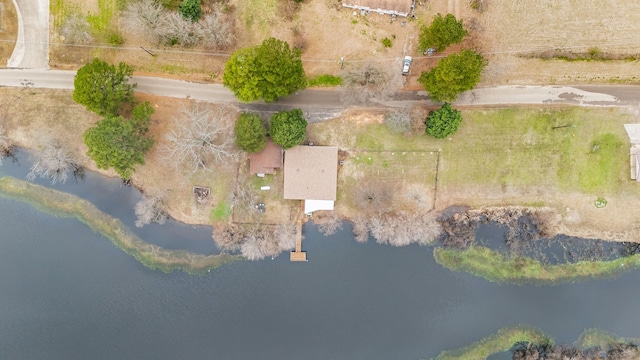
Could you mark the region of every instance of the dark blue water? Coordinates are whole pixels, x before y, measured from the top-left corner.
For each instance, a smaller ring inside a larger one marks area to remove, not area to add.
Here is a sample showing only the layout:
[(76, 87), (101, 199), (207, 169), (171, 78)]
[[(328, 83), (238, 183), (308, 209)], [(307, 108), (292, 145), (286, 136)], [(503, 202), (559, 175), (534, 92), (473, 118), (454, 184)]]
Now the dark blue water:
[[(561, 342), (572, 343), (585, 328), (599, 327), (625, 337), (638, 337), (640, 318), (636, 300), (640, 295), (640, 272), (628, 273), (614, 280), (600, 280), (550, 287), (497, 285), (463, 273), (453, 273), (436, 264), (428, 247), (410, 246), (402, 248), (355, 243), (348, 228), (332, 237), (321, 236), (313, 225), (306, 226), (304, 246), (311, 260), (306, 263), (290, 263), (286, 256), (255, 262), (237, 262), (213, 271), (205, 276), (190, 276), (180, 272), (169, 274), (149, 270), (79, 222), (43, 214), (24, 204), (0, 198), (0, 359), (413, 359), (433, 357), (443, 350), (465, 346), (504, 327), (521, 323), (539, 327)], [(189, 240), (190, 228), (176, 232)], [(113, 207), (114, 214), (129, 212)]]

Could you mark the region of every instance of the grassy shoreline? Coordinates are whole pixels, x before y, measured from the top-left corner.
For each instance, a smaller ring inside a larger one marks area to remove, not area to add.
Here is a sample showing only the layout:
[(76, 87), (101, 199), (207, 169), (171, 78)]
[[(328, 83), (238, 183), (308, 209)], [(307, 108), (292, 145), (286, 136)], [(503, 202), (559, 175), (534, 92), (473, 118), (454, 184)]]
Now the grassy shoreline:
[(640, 268), (640, 254), (624, 257), (609, 261), (583, 261), (575, 263), (555, 265), (545, 265), (536, 260), (528, 258), (519, 258), (509, 259), (502, 253), (480, 246), (472, 246), (465, 250), (438, 248), (434, 249), (434, 257), (437, 263), (453, 271), (463, 271), (493, 282), (506, 283), (520, 285), (531, 283), (542, 285), (552, 285), (588, 279), (598, 277), (614, 277), (628, 271)]
[(121, 221), (102, 212), (89, 202), (73, 195), (54, 190), (10, 177), (7, 176), (0, 178), (0, 196), (27, 203), (44, 212), (57, 216), (75, 218), (109, 239), (112, 243), (150, 269), (171, 272), (177, 270), (182, 270), (190, 274), (201, 274), (224, 265), (241, 259), (241, 257), (225, 254), (207, 256), (182, 250), (168, 250), (152, 244), (145, 242), (130, 231)]
[(548, 336), (540, 330), (534, 327), (520, 325), (513, 327), (506, 327), (501, 329), (494, 334), (484, 338), (474, 343), (458, 349), (445, 351), (441, 352), (434, 360), (472, 360), (485, 359), (489, 356), (498, 353), (508, 351), (515, 343), (524, 341), (534, 343), (552, 342)]

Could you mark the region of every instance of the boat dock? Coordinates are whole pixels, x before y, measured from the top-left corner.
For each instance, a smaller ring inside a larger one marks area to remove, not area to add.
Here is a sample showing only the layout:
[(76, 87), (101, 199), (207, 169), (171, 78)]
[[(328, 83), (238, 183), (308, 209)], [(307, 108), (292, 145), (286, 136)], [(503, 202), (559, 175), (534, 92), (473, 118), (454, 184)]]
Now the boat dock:
[(296, 223), (296, 246), (295, 251), (290, 251), (290, 261), (300, 262), (304, 261), (308, 261), (307, 259), (306, 252), (302, 250), (302, 228), (303, 222), (299, 219)]

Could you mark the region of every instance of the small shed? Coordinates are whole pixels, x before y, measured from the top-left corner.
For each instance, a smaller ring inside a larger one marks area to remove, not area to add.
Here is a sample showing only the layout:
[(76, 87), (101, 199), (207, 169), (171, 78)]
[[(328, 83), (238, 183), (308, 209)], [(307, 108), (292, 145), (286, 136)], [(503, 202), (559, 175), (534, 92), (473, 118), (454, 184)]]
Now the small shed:
[(276, 170), (282, 168), (283, 164), (283, 150), (281, 146), (276, 144), (269, 138), (267, 138), (265, 147), (260, 153), (254, 153), (249, 155), (250, 167), (250, 173), (260, 176), (264, 176), (266, 174), (274, 174)]
[(322, 210), (333, 210), (336, 198), (337, 186), (338, 154), (338, 148), (327, 146), (298, 146), (285, 151), (284, 168), (284, 199), (304, 200), (305, 214), (310, 214), (315, 211)]
[(629, 137), (631, 145), (630, 150), (630, 178), (640, 183), (640, 124), (624, 124), (625, 129)]

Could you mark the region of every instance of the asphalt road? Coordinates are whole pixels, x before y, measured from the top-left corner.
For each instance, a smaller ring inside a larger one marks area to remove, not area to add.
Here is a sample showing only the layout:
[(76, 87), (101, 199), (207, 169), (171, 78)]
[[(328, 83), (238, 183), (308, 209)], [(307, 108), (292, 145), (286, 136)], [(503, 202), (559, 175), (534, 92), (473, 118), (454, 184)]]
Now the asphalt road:
[[(600, 107), (625, 107), (638, 106), (640, 102), (640, 86), (630, 85), (582, 85), (574, 87), (564, 86), (507, 86), (483, 87), (461, 94), (455, 106), (500, 106), (565, 104)], [(274, 103), (267, 104), (260, 102), (248, 104), (239, 103), (231, 92), (219, 84), (209, 84), (161, 78), (133, 76), (132, 81), (138, 84), (137, 91), (155, 95), (178, 98), (187, 98), (202, 101), (225, 103), (233, 103), (242, 109), (269, 113), (285, 109), (302, 108), (310, 122), (320, 121), (337, 116), (347, 108), (341, 103), (339, 90), (327, 90), (307, 89)], [(1, 69), (0, 74), (0, 86), (64, 89), (73, 90), (74, 71), (26, 69)], [(430, 105), (435, 105), (424, 91), (396, 92), (391, 99), (364, 104), (355, 104), (362, 107), (397, 107), (419, 103)]]
[(14, 68), (48, 69), (49, 57), (48, 59), (49, 43), (49, 0), (13, 0), (15, 6), (17, 11), (18, 23), (18, 33), (14, 50), (7, 63), (7, 67)]

